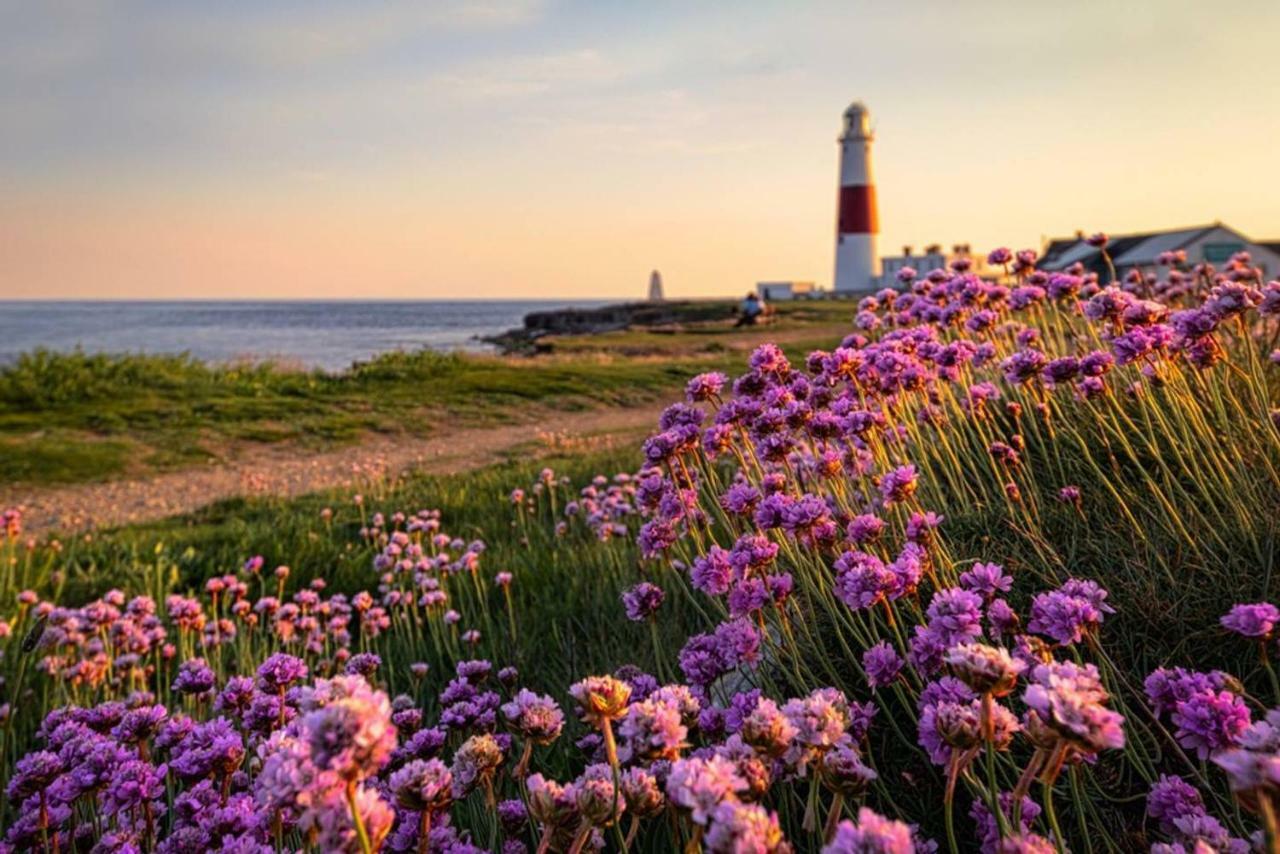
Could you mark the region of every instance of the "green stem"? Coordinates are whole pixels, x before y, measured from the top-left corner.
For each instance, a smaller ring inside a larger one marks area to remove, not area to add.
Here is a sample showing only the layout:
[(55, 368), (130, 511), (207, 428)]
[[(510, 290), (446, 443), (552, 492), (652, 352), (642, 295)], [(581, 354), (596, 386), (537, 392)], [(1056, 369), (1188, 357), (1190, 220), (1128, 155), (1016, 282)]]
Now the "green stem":
[(346, 795), (353, 822), (364, 854), (373, 854), (373, 847), (356, 802), (357, 782), (353, 780), (347, 783)]

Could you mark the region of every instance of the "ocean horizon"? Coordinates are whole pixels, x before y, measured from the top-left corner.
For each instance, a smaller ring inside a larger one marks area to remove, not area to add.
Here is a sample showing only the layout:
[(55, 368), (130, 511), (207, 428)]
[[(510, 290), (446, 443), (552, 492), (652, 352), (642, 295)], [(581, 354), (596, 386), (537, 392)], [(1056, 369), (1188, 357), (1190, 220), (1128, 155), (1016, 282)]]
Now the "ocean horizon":
[(386, 352), (420, 350), (485, 352), (494, 349), (479, 338), (521, 326), (524, 315), (532, 311), (605, 305), (616, 300), (537, 299), (533, 300), (471, 299), (407, 300), (403, 299), (219, 300), (0, 300), (0, 365), (12, 363), (23, 353), (43, 348), (54, 352), (187, 354), (208, 362), (271, 361), (300, 368), (339, 371)]

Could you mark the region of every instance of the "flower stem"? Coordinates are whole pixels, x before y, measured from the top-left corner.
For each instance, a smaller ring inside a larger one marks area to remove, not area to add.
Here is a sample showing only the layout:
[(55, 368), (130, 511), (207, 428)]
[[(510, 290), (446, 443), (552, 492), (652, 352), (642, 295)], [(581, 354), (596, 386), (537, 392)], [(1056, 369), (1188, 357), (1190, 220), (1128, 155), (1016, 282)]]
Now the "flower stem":
[(373, 854), (373, 847), (356, 802), (356, 792), (357, 782), (353, 780), (348, 782), (346, 789), (346, 795), (353, 822), (364, 854)]

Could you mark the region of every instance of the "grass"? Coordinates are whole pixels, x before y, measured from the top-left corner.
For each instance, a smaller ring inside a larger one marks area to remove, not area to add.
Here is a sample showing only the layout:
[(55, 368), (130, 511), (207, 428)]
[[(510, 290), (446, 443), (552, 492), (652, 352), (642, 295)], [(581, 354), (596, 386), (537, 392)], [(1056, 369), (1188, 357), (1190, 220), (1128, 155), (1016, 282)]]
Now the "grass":
[(200, 464), (230, 457), (247, 446), (285, 443), (305, 449), (327, 448), (355, 442), (368, 433), (430, 435), (446, 422), (453, 428), (529, 421), (545, 410), (574, 411), (639, 404), (671, 392), (697, 371), (730, 368), (740, 360), (740, 351), (775, 333), (796, 336), (793, 347), (831, 346), (847, 329), (848, 303), (782, 309), (779, 323), (766, 329), (731, 330), (726, 324), (703, 324), (681, 335), (634, 331), (555, 339), (552, 354), (529, 358), (426, 352), (388, 353), (338, 374), (281, 370), (269, 364), (222, 366), (203, 363), (188, 356), (28, 353), (0, 371), (0, 481), (29, 484), (84, 482)]
[(126, 472), (133, 448), (131, 442), (106, 439), (84, 440), (57, 430), (57, 432), (0, 439), (0, 482), (62, 484), (106, 479)]

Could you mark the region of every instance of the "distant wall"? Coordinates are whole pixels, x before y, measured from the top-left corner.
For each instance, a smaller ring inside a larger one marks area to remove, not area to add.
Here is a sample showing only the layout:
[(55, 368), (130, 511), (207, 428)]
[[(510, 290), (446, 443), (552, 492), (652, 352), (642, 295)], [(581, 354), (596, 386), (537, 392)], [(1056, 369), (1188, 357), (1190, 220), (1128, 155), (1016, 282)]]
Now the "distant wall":
[(524, 316), (524, 328), (527, 332), (541, 334), (581, 334), (614, 330), (634, 326), (656, 326), (684, 322), (692, 322), (724, 319), (734, 315), (735, 309), (733, 303), (714, 301), (665, 301), (661, 303), (626, 303), (587, 309), (563, 309), (532, 312)]

